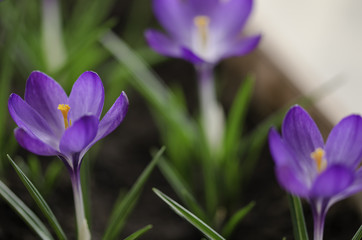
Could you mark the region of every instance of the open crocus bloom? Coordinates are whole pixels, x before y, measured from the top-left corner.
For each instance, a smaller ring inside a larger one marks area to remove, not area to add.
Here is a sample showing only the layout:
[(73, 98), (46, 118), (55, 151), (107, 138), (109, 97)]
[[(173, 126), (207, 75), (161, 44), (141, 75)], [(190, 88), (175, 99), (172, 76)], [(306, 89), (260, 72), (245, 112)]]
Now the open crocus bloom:
[(78, 231), (78, 239), (87, 240), (91, 238), (84, 212), (84, 207), (82, 195), (80, 176), (80, 167), (83, 156), (92, 145), (113, 131), (123, 121), (128, 109), (128, 100), (126, 95), (123, 91), (113, 105), (100, 121), (104, 100), (104, 89), (101, 80), (97, 74), (93, 72), (86, 72), (81, 75), (74, 84), (69, 97), (58, 83), (44, 73), (35, 71), (31, 73), (26, 83), (25, 96), (24, 100), (16, 94), (11, 94), (8, 102), (8, 106), (10, 114), (18, 126), (15, 130), (15, 136), (20, 145), (26, 149), (38, 155), (51, 156), (57, 156), (62, 159), (70, 174), (73, 190), (77, 223)]
[(104, 89), (101, 80), (97, 74), (93, 72), (86, 72), (82, 74), (74, 84), (69, 97), (58, 83), (44, 73), (36, 71), (31, 73), (26, 83), (25, 96), (24, 100), (16, 94), (11, 94), (8, 103), (9, 112), (18, 126), (15, 130), (15, 136), (20, 145), (26, 149), (38, 155), (51, 156), (59, 156), (64, 162), (70, 172), (79, 171), (81, 160), (85, 153), (93, 144), (113, 131), (122, 121), (128, 109), (128, 100), (126, 95), (123, 91), (110, 109), (100, 121), (104, 100)]
[(149, 45), (156, 51), (163, 55), (181, 58), (185, 59), (194, 63), (206, 62), (215, 64), (222, 59), (233, 56), (238, 56), (246, 54), (256, 47), (260, 39), (260, 35), (248, 37), (242, 35), (242, 31), (251, 12), (253, 0), (153, 0), (153, 7), (155, 14), (160, 23), (167, 30), (168, 36), (155, 30), (148, 30), (145, 34)]
[(315, 226), (315, 239), (322, 239), (325, 214), (331, 205), (336, 202), (362, 190), (362, 167), (360, 169), (362, 149), (362, 118), (358, 115), (350, 115), (339, 122), (333, 129), (329, 135), (325, 145), (320, 132), (315, 123), (305, 110), (299, 106), (295, 106), (290, 109), (285, 118), (282, 125), (282, 138), (275, 129), (271, 129), (269, 136), (269, 143), (270, 151), (275, 163), (276, 174), (279, 182), (287, 191), (295, 195), (305, 198), (310, 202), (314, 216)]

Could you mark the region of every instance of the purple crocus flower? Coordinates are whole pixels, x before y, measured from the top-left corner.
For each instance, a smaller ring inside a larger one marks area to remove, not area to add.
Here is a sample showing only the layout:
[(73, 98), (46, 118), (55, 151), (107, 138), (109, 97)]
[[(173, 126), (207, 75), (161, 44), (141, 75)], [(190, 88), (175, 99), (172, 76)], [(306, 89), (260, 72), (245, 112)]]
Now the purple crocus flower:
[(254, 49), (259, 43), (261, 35), (245, 36), (242, 32), (249, 17), (253, 6), (253, 0), (153, 0), (153, 9), (157, 19), (167, 32), (167, 35), (155, 30), (146, 30), (145, 36), (150, 46), (156, 51), (162, 55), (184, 59), (194, 64), (198, 75), (200, 110), (203, 131), (211, 149), (218, 151), (223, 137), (224, 127), (224, 118), (223, 111), (218, 103), (216, 99), (213, 75), (213, 68), (219, 61), (228, 57), (245, 55)]
[(42, 72), (35, 71), (31, 73), (27, 81), (24, 100), (16, 94), (11, 94), (8, 102), (8, 106), (10, 114), (18, 126), (15, 130), (15, 136), (19, 144), (29, 151), (42, 156), (58, 156), (64, 163), (70, 173), (74, 195), (79, 239), (87, 239), (89, 234), (88, 228), (85, 220), (79, 173), (82, 159), (84, 155), (91, 146), (110, 133), (121, 123), (125, 116), (128, 108), (128, 100), (126, 95), (123, 91), (113, 105), (100, 121), (104, 100), (104, 89), (101, 80), (97, 74), (89, 71), (82, 74), (74, 84), (69, 97), (58, 83)]
[(331, 205), (338, 201), (348, 197), (362, 190), (362, 168), (360, 167), (362, 151), (362, 118), (358, 115), (352, 115), (348, 116), (339, 122), (332, 130), (325, 144), (320, 132), (315, 123), (305, 110), (299, 106), (294, 106), (288, 112), (282, 124), (282, 138), (275, 129), (271, 129), (269, 136), (269, 143), (270, 151), (275, 163), (275, 168), (277, 177), (280, 184), (284, 189), (293, 194), (307, 199), (311, 205), (314, 218), (314, 240), (323, 240), (324, 219), (327, 212)]
[(155, 30), (148, 30), (145, 34), (149, 45), (156, 51), (163, 55), (185, 59), (194, 63), (206, 62), (214, 64), (227, 57), (245, 55), (255, 48), (258, 44), (260, 39), (260, 35), (246, 37), (241, 33), (252, 10), (253, 0), (248, 0), (153, 0), (153, 6), (154, 12), (161, 25), (167, 30), (168, 36)]

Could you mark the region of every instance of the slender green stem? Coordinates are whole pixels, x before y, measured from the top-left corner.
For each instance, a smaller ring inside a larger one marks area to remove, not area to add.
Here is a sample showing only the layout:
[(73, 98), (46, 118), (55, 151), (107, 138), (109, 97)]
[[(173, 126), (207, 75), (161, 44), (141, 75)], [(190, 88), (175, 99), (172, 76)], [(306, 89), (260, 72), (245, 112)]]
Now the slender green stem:
[(215, 157), (220, 148), (224, 130), (224, 118), (222, 110), (217, 101), (216, 97), (213, 74), (213, 65), (206, 63), (195, 65), (198, 77), (201, 120), (202, 130), (206, 139), (206, 143), (208, 151), (205, 156), (202, 156), (205, 190), (205, 196), (208, 214), (210, 217), (214, 216), (218, 202), (216, 167)]
[(323, 240), (324, 230), (325, 217), (328, 209), (328, 205), (327, 202), (325, 202), (319, 199), (315, 200), (312, 200), (311, 203), (312, 203), (311, 206), (313, 215), (314, 223), (314, 240)]
[(324, 216), (321, 214), (316, 214), (314, 218), (314, 240), (323, 240), (324, 220)]
[(76, 217), (78, 233), (78, 240), (90, 240), (91, 238), (84, 210), (83, 198), (82, 194), (81, 183), (79, 174), (79, 170), (75, 170), (71, 176), (71, 180), (72, 184), (74, 198), (75, 208)]
[(219, 149), (220, 145), (223, 136), (224, 128), (224, 117), (222, 109), (217, 101), (213, 73), (213, 65), (206, 63), (202, 63), (204, 64), (196, 65), (196, 69), (198, 77), (199, 89), (199, 94), (200, 108), (201, 118), (203, 130), (207, 139), (210, 149)]
[(299, 197), (288, 194), (289, 207), (290, 209), (291, 217), (293, 226), (294, 236), (295, 240), (307, 240), (309, 239), (304, 216), (303, 209), (300, 198)]

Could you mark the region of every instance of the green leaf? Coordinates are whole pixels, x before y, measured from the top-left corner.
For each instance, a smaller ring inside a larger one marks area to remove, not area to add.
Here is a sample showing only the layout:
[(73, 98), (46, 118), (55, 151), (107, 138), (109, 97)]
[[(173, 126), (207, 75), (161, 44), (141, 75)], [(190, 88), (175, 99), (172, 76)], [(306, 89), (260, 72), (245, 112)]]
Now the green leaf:
[(134, 240), (138, 238), (144, 234), (151, 229), (152, 229), (152, 225), (148, 225), (146, 226), (132, 234), (123, 240)]
[(47, 167), (44, 176), (44, 188), (45, 194), (48, 194), (53, 189), (64, 166), (64, 164), (58, 159), (54, 159), (56, 160), (51, 161)]
[(133, 0), (129, 12), (128, 16), (126, 21), (127, 23), (123, 32), (124, 39), (134, 47), (145, 43), (145, 39), (139, 36), (143, 36), (144, 30), (149, 27), (149, 24), (152, 19), (152, 13), (151, 4), (145, 4), (144, 0)]
[(211, 240), (226, 240), (214, 230), (197, 217), (192, 213), (189, 211), (160, 191), (154, 188), (153, 191), (166, 203), (180, 216), (187, 220), (190, 223), (202, 232), (205, 236), (206, 237)]
[(45, 226), (41, 221), (34, 213), (34, 212), (25, 205), (7, 186), (0, 180), (0, 194), (1, 196), (14, 210), (25, 222), (41, 239), (46, 240), (52, 240), (53, 238)]
[[(1, 66), (0, 79), (0, 103), (6, 103), (10, 93), (10, 86), (13, 76), (14, 70), (14, 66), (12, 63), (11, 54), (15, 47), (18, 43), (16, 40), (20, 32), (19, 28), (21, 24), (19, 20), (14, 24), (10, 25), (12, 22), (12, 17), (16, 17), (17, 13), (11, 14), (11, 19), (7, 19), (3, 11), (10, 13), (11, 10), (15, 10), (15, 8), (10, 8), (6, 6), (2, 5), (2, 9), (1, 14), (3, 23), (9, 22), (10, 24), (4, 24), (0, 26), (2, 29), (2, 33), (7, 33), (6, 39), (2, 35), (1, 45), (3, 46), (0, 49), (1, 53), (0, 62)], [(5, 106), (0, 109), (0, 152), (4, 152), (5, 144), (9, 139), (7, 132), (9, 130), (7, 122), (8, 116), (8, 110)], [(5, 158), (0, 158), (0, 175), (2, 176), (5, 169), (4, 162), (3, 162)], [(9, 5), (12, 3), (4, 3)], [(7, 30), (5, 27), (11, 28)], [(6, 149), (8, 151), (10, 149)]]
[(145, 96), (145, 97), (155, 105), (160, 106), (168, 104), (162, 101), (170, 99), (168, 90), (162, 83), (158, 76), (149, 69), (146, 63), (135, 54), (128, 46), (123, 40), (118, 37), (112, 32), (107, 32), (101, 40), (101, 42), (114, 56), (121, 63), (128, 68), (135, 77), (135, 81), (130, 82), (138, 88)]
[(243, 129), (243, 125), (246, 115), (247, 110), (249, 105), (253, 90), (254, 80), (249, 74), (239, 89), (231, 109), (227, 120), (226, 129), (224, 137), (224, 151), (225, 159), (229, 159), (233, 157), (237, 150), (240, 136)]
[(283, 108), (276, 112), (266, 119), (260, 124), (247, 136), (243, 138), (239, 148), (241, 152), (244, 152), (246, 156), (242, 164), (241, 168), (243, 179), (247, 182), (251, 175), (254, 171), (255, 166), (260, 155), (262, 149), (265, 144), (269, 131), (271, 126), (280, 126), (284, 117), (286, 111), (288, 110), (289, 106)]
[[(239, 88), (236, 96), (233, 102), (232, 108), (230, 110), (225, 127), (226, 127), (224, 135), (223, 144), (223, 150), (219, 159), (221, 160), (220, 164), (223, 164), (222, 170), (225, 176), (225, 194), (230, 198), (235, 198), (235, 195), (239, 193), (241, 188), (242, 179), (245, 175), (241, 169), (240, 164), (240, 151), (240, 144), (246, 116), (253, 90), (254, 84), (254, 78), (249, 74)], [(244, 163), (246, 158), (243, 158)], [(254, 159), (250, 160), (254, 162)]]
[(205, 221), (208, 220), (204, 211), (199, 205), (189, 189), (190, 189), (184, 180), (175, 167), (172, 166), (172, 164), (168, 163), (166, 159), (163, 158), (159, 163), (158, 165), (161, 171), (178, 196), (186, 206), (200, 218)]
[(111, 240), (116, 239), (125, 223), (126, 219), (136, 203), (139, 196), (145, 183), (149, 177), (154, 168), (158, 162), (161, 156), (165, 150), (165, 147), (162, 147), (153, 158), (149, 165), (146, 168), (138, 178), (136, 182), (127, 194), (121, 201), (117, 201), (113, 209), (111, 217), (109, 219), (109, 223), (102, 240)]
[[(28, 172), (26, 171), (23, 171), (28, 174), (29, 178), (39, 187), (39, 184), (36, 184), (42, 182), (42, 174), (40, 161), (38, 157), (34, 155), (30, 155), (27, 160), (28, 166)], [(25, 162), (24, 165), (26, 165)], [(24, 168), (22, 169), (24, 170)], [(21, 168), (21, 165), (20, 166)]]
[(352, 240), (361, 240), (362, 238), (362, 225), (361, 225), (354, 236), (353, 236)]
[(55, 232), (58, 238), (63, 240), (67, 239), (61, 227), (53, 213), (44, 199), (39, 192), (32, 183), (26, 176), (22, 171), (11, 158), (8, 154), (7, 156), (11, 164), (15, 170), (21, 180), (40, 209), (44, 215)]
[(157, 114), (165, 120), (168, 126), (175, 126), (180, 130), (176, 133), (188, 139), (194, 137), (195, 129), (196, 128), (195, 123), (191, 121), (186, 113), (179, 108), (170, 105), (170, 103), (174, 98), (169, 88), (167, 88), (160, 78), (155, 74), (143, 60), (133, 51), (128, 46), (123, 40), (110, 31), (102, 37), (100, 41), (120, 63), (128, 69), (135, 78), (129, 78), (129, 83), (141, 93)]
[(288, 198), (291, 214), (292, 222), (293, 226), (294, 236), (296, 240), (308, 240), (308, 235), (307, 231), (304, 217), (303, 210), (299, 197), (288, 194)]
[(240, 222), (251, 210), (255, 205), (255, 202), (251, 202), (246, 206), (237, 211), (225, 225), (223, 228), (222, 233), (222, 235), (226, 237), (227, 238), (229, 237), (235, 228)]

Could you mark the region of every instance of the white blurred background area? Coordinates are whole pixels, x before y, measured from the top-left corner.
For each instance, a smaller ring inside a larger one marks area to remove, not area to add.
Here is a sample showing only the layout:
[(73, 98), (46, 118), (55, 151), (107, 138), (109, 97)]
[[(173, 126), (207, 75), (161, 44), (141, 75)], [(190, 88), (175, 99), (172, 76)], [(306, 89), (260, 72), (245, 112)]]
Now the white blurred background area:
[(256, 0), (250, 26), (252, 32), (260, 32), (264, 35), (259, 49), (271, 59), (276, 66), (303, 94), (307, 94), (331, 80), (330, 84), (338, 84), (334, 90), (316, 102), (316, 106), (320, 112), (328, 118), (333, 125), (337, 123), (343, 117), (352, 113), (362, 114), (362, 0)]

